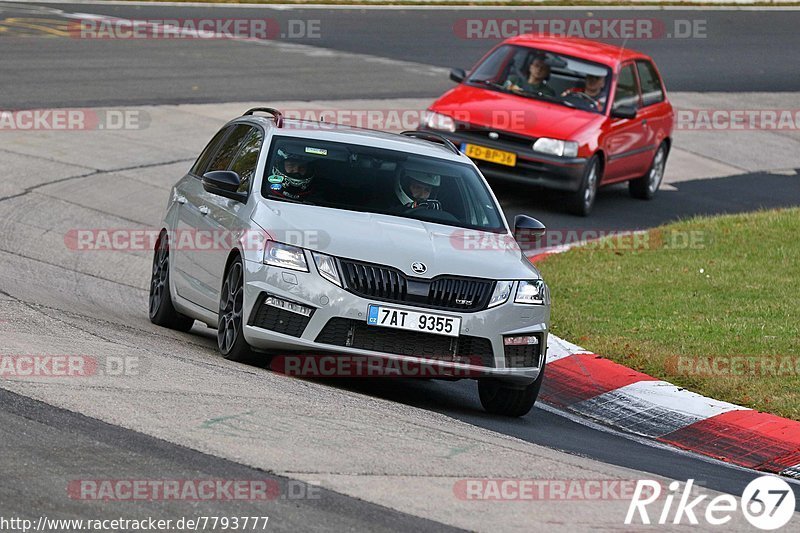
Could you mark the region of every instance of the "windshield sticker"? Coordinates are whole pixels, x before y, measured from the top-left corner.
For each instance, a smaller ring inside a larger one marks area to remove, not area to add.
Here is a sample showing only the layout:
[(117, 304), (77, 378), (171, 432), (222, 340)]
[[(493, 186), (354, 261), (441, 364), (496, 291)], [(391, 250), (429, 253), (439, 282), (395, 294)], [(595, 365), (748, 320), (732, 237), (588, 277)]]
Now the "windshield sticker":
[(326, 149), (310, 147), (305, 147), (305, 152), (310, 154), (326, 156), (327, 155), (327, 151)]
[(282, 189), (284, 187), (280, 184), (275, 183), (270, 185), (270, 189), (273, 190), (278, 191)]
[(279, 175), (275, 174), (271, 175), (267, 178), (269, 183), (278, 184), (276, 183), (281, 183), (284, 181), (284, 177)]

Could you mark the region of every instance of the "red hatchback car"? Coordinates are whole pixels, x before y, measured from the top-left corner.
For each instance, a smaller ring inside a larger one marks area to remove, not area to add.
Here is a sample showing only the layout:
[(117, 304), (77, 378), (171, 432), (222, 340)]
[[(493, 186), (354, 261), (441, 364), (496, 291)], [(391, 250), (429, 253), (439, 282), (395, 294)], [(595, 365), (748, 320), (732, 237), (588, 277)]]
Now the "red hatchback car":
[(650, 200), (660, 186), (671, 144), (674, 113), (659, 73), (650, 56), (627, 49), (583, 39), (523, 35), (508, 39), (491, 50), (468, 74), (460, 69), (453, 69), (449, 77), (460, 84), (433, 102), (420, 129), (439, 133), (452, 141), (478, 165), (486, 176), (515, 180), (570, 192), (568, 207), (571, 212), (585, 216), (592, 210), (598, 186), (628, 180), (631, 196)]

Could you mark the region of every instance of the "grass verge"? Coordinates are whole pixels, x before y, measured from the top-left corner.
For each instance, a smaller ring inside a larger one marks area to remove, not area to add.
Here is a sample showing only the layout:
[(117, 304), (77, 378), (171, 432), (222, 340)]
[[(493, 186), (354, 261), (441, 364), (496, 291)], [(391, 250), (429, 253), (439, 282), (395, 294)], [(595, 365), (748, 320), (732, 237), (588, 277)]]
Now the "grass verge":
[(617, 362), (707, 396), (800, 420), (800, 231), (800, 209), (794, 208), (716, 217), (700, 217), (664, 226), (635, 237), (612, 238), (549, 257), (538, 265), (551, 288), (553, 297), (552, 332)]

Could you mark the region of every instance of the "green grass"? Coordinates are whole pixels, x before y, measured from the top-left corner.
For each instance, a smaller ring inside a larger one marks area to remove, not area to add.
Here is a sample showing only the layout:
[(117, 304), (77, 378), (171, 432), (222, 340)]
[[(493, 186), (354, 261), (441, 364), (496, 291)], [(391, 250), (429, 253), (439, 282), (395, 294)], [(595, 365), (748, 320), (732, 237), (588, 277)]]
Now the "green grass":
[[(800, 226), (800, 209), (794, 208), (710, 218), (696, 218), (656, 228), (637, 238), (620, 239), (574, 249), (564, 254), (548, 257), (538, 265), (550, 286), (553, 297), (552, 328), (553, 333), (622, 364), (705, 395), (787, 417), (800, 421)], [(722, 363), (716, 373), (704, 371), (704, 361)], [(743, 366), (727, 371), (727, 362), (739, 355)], [(690, 236), (695, 243), (684, 245)]]

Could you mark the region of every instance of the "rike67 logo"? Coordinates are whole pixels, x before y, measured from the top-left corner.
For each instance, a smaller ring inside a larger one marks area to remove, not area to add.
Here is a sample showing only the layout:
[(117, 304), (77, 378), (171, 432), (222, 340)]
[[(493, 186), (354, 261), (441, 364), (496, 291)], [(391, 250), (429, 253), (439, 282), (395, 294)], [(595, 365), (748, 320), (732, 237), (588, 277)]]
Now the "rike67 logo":
[[(698, 515), (709, 525), (720, 526), (728, 523), (740, 511), (751, 525), (760, 530), (775, 530), (784, 526), (790, 521), (795, 511), (796, 499), (791, 487), (785, 480), (775, 476), (761, 476), (750, 482), (744, 490), (740, 502), (733, 496), (728, 494), (721, 494), (706, 502), (707, 495), (700, 495), (691, 500), (694, 480), (688, 480), (681, 489), (681, 483), (675, 481), (669, 484), (667, 494), (663, 496), (660, 482), (650, 480), (639, 480), (625, 518), (625, 524), (675, 524), (688, 523), (694, 525), (699, 524)], [(705, 508), (704, 514), (699, 511), (702, 503)], [(655, 511), (655, 520), (651, 520), (651, 511)]]

